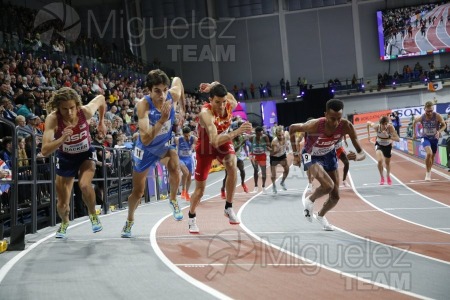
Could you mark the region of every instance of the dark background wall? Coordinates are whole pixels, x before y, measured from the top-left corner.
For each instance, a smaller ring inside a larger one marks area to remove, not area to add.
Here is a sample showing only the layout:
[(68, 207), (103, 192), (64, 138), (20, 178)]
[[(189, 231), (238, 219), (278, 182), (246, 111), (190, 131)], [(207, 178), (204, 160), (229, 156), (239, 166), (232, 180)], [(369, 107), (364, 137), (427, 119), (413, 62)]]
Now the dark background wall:
[[(450, 54), (444, 54), (390, 61), (379, 61), (376, 10), (422, 4), (436, 1), (416, 0), (279, 0), (194, 0), (74, 0), (65, 2), (76, 9), (82, 20), (82, 26), (87, 27), (86, 20), (89, 10), (94, 16), (101, 30), (106, 29), (103, 39), (107, 42), (114, 42), (120, 50), (129, 48), (127, 33), (127, 17), (138, 17), (144, 20), (142, 46), (138, 49), (149, 62), (158, 57), (163, 66), (173, 69), (177, 75), (182, 77), (187, 88), (196, 87), (199, 82), (219, 80), (229, 86), (243, 82), (247, 88), (252, 81), (255, 85), (269, 81), (273, 85), (277, 85), (281, 78), (289, 74), (288, 78), (293, 86), (299, 76), (306, 77), (311, 84), (326, 82), (329, 78), (350, 79), (354, 74), (375, 83), (377, 74), (400, 72), (405, 64), (413, 65), (418, 61), (427, 71), (428, 63), (433, 59), (437, 68), (450, 64)], [(359, 111), (373, 110), (380, 106), (392, 105), (400, 106), (409, 102), (423, 102), (411, 96), (401, 96), (388, 101), (386, 96), (372, 96), (379, 99), (359, 105), (357, 100), (347, 100)], [(235, 55), (225, 61), (217, 61), (212, 58), (199, 57), (203, 48), (214, 49), (214, 44), (224, 47), (234, 47)], [(55, 0), (14, 0), (12, 3), (38, 9)], [(211, 32), (215, 33), (215, 40), (203, 37), (198, 32), (208, 33), (198, 23), (206, 20), (207, 15), (213, 18)], [(193, 59), (187, 59), (181, 50), (173, 52), (170, 47), (195, 47)], [(163, 28), (164, 22), (170, 24), (175, 20), (176, 29)], [(106, 25), (113, 10), (117, 18)], [(357, 50), (359, 46), (362, 51), (359, 58)], [(122, 39), (120, 31), (125, 31)], [(258, 106), (249, 103), (248, 107)]]
[(322, 88), (318, 89), (309, 90), (302, 99), (301, 101), (295, 101), (293, 102), (289, 101), (276, 103), (278, 122), (278, 124), (284, 125), (297, 123), (300, 122), (305, 122), (309, 117), (316, 118), (323, 117), (324, 115), (326, 103), (329, 99), (333, 98), (333, 96), (327, 88)]
[[(146, 48), (148, 60), (158, 56), (164, 64), (169, 66), (182, 76), (187, 86), (196, 86), (198, 82), (219, 79), (228, 85), (244, 83), (248, 87), (250, 83), (258, 84), (269, 80), (273, 85), (278, 83), (285, 74), (290, 74), (290, 82), (294, 84), (299, 76), (306, 77), (309, 83), (322, 83), (335, 78), (342, 80), (351, 79), (354, 74), (367, 80), (375, 80), (378, 73), (388, 73), (401, 72), (405, 64), (413, 65), (418, 61), (426, 68), (433, 58), (437, 67), (450, 63), (450, 56), (446, 54), (433, 57), (429, 56), (387, 62), (379, 60), (376, 10), (388, 8), (419, 4), (430, 1), (400, 0), (387, 1), (381, 0), (357, 1), (354, 7), (351, 2), (341, 5), (320, 7), (328, 1), (285, 1), (283, 10), (285, 27), (280, 27), (280, 14), (276, 1), (262, 1), (261, 5), (249, 3), (244, 9), (243, 1), (216, 1), (215, 23), (217, 36), (221, 33), (231, 38), (217, 37), (216, 44), (235, 47), (235, 58), (230, 61), (221, 61), (217, 63), (218, 73), (215, 77), (211, 61), (193, 62), (186, 61), (181, 57), (174, 61), (167, 46), (177, 42), (180, 46), (197, 45), (199, 49), (204, 45), (210, 45), (210, 40), (201, 37), (178, 39), (174, 41), (173, 36), (162, 39), (146, 38)], [(283, 42), (283, 31), (287, 36), (286, 49), (287, 56), (283, 56), (282, 46)], [(358, 66), (356, 49), (359, 45), (362, 50), (361, 59), (362, 63)], [(283, 60), (287, 61), (288, 70), (283, 67)], [(359, 28), (359, 35), (355, 36), (355, 27)], [(261, 15), (263, 8), (270, 13)], [(226, 17), (237, 18), (229, 22)], [(354, 9), (359, 17), (354, 19)], [(202, 20), (201, 12), (196, 21)], [(308, 9), (290, 10), (296, 7)]]

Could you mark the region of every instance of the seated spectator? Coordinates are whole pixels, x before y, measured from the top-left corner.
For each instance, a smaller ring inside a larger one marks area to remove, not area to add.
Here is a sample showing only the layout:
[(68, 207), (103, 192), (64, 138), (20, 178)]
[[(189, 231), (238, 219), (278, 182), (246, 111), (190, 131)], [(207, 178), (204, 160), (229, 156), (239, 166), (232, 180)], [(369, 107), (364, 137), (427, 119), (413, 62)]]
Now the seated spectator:
[(1, 102), (0, 105), (0, 111), (2, 116), (6, 119), (14, 123), (17, 116), (17, 115), (14, 111), (14, 106), (11, 101), (7, 97), (3, 97)]
[[(10, 167), (0, 158), (0, 196), (3, 196), (3, 194), (7, 194), (9, 192), (10, 184), (2, 183), (3, 180), (11, 180), (12, 178), (12, 172)], [(6, 198), (2, 197), (1, 200), (1, 207), (2, 209), (6, 206), (8, 205), (7, 200)], [(2, 212), (3, 214), (3, 209)]]
[(41, 142), (38, 143), (38, 139), (40, 141), (43, 133), (39, 128), (40, 123), (42, 122), (39, 116), (34, 115), (36, 114), (30, 113), (26, 118), (27, 123), (26, 128), (33, 132), (35, 134), (37, 141), (37, 144), (41, 144), (39, 143)]
[(17, 111), (17, 115), (21, 115), (25, 117), (26, 117), (34, 112), (34, 100), (32, 97), (28, 97), (26, 101)]
[(10, 136), (4, 136), (1, 143), (2, 147), (2, 149), (0, 152), (0, 159), (4, 162), (5, 162), (9, 169), (12, 169), (13, 151), (13, 144), (12, 137)]

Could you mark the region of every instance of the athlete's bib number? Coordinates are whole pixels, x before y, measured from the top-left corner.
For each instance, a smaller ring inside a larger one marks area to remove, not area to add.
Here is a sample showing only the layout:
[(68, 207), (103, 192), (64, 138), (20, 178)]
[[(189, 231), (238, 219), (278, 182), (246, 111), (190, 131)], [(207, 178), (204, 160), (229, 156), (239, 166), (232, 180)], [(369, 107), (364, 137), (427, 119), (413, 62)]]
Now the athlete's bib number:
[(134, 152), (134, 156), (140, 160), (142, 160), (143, 159), (144, 151), (141, 149), (137, 147), (135, 147)]
[(306, 169), (310, 167), (312, 163), (312, 159), (311, 154), (307, 153), (303, 153), (302, 155), (303, 161), (305, 168)]

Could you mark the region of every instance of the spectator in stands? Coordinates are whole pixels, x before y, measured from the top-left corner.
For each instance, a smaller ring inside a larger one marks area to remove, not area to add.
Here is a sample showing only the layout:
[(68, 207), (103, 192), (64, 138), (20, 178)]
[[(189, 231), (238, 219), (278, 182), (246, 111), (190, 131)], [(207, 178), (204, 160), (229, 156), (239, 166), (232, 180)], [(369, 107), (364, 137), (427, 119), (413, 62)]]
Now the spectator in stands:
[(26, 117), (34, 112), (34, 100), (32, 97), (28, 97), (26, 101), (17, 111), (17, 115), (21, 115), (25, 117)]
[(105, 120), (109, 120), (114, 123), (115, 122), (113, 122), (115, 118), (117, 115), (117, 110), (118, 112), (117, 106), (113, 105), (114, 106), (111, 106), (110, 110), (106, 112), (105, 116)]
[(36, 114), (30, 113), (26, 118), (27, 125), (25, 127), (31, 131), (34, 132), (35, 135), (40, 135), (41, 137), (43, 133), (38, 127), (41, 122), (41, 121), (40, 117), (35, 115)]
[(25, 138), (18, 138), (18, 167), (20, 168), (29, 166), (30, 164), (27, 153), (25, 148), (26, 144)]
[(265, 87), (267, 93), (269, 97), (272, 97), (272, 94), (271, 85), (269, 81), (267, 81)]
[(2, 138), (2, 149), (0, 152), (0, 159), (2, 160), (8, 165), (9, 169), (12, 169), (13, 151), (13, 140), (11, 136), (6, 136)]
[(14, 98), (14, 93), (12, 91), (11, 87), (8, 83), (4, 82), (1, 84), (0, 91), (0, 96), (1, 98), (5, 97), (9, 99), (9, 100), (13, 100)]
[(286, 90), (285, 82), (284, 78), (281, 78), (280, 83), (280, 87), (282, 97), (284, 94), (285, 96)]
[[(0, 158), (0, 196), (2, 196), (0, 200), (1, 209), (0, 214), (4, 214), (4, 209), (8, 204), (8, 199), (9, 201), (7, 194), (9, 190), (10, 186), (9, 184), (1, 183), (2, 180), (9, 180), (12, 178), (12, 174), (11, 170), (5, 162)], [(6, 195), (6, 197), (3, 196)]]
[(2, 99), (0, 107), (0, 112), (3, 117), (8, 120), (14, 123), (17, 116), (17, 115), (14, 111), (14, 107), (11, 101), (11, 100), (6, 97), (2, 97)]
[(47, 114), (46, 107), (46, 103), (45, 98), (40, 98), (37, 105), (34, 108), (34, 114), (38, 116), (43, 120), (45, 120)]
[(60, 88), (56, 93), (48, 104), (49, 114), (46, 120), (42, 151), (43, 156), (47, 156), (56, 151), (57, 166), (56, 175), (57, 210), (62, 222), (56, 234), (56, 238), (65, 238), (67, 229), (69, 225), (70, 197), (75, 175), (79, 172), (79, 185), (83, 195), (82, 198), (88, 209), (89, 215), (92, 225), (93, 233), (102, 230), (102, 225), (96, 214), (95, 207), (95, 194), (92, 185), (92, 181), (94, 174), (95, 149), (91, 148), (89, 133), (89, 121), (94, 114), (98, 111), (99, 117), (98, 131), (103, 132), (106, 130), (104, 123), (104, 115), (107, 107), (104, 96), (100, 95), (93, 99), (88, 105), (82, 106), (81, 100), (78, 94), (72, 88)]
[(397, 111), (393, 111), (390, 116), (390, 120), (391, 120), (393, 127), (394, 125), (395, 131), (396, 131), (398, 136), (400, 136), (400, 132), (401, 122)]
[(255, 99), (255, 86), (252, 82), (250, 85), (250, 92), (252, 99)]

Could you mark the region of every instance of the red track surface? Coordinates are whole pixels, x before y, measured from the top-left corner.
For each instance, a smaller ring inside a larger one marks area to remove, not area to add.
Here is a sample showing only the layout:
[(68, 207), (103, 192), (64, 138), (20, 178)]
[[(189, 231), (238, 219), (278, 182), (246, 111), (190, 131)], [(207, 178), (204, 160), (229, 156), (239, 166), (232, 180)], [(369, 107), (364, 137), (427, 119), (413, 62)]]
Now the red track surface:
[[(189, 235), (186, 222), (176, 223), (171, 220), (165, 220), (157, 230), (158, 245), (169, 260), (190, 276), (230, 297), (242, 299), (269, 298), (297, 299), (302, 298), (356, 298), (374, 299), (385, 298), (394, 299), (408, 298), (406, 295), (343, 276), (338, 273), (311, 265), (300, 259), (281, 252), (262, 243), (246, 234), (239, 226), (231, 226), (223, 215), (223, 201), (218, 197), (201, 203), (197, 212), (197, 221), (201, 231), (200, 235)], [(434, 258), (450, 262), (449, 235), (403, 221), (377, 210), (362, 200), (350, 188), (341, 191), (341, 202), (327, 215), (332, 224), (347, 231), (374, 241), (404, 249)], [(412, 180), (422, 179), (424, 168), (416, 165), (394, 154), (392, 160), (392, 174), (406, 184)], [(440, 177), (440, 181), (427, 184), (413, 184), (409, 187), (444, 204), (450, 204), (449, 197), (445, 194), (448, 189), (448, 180)], [(242, 193), (234, 203), (235, 212), (253, 195)], [(373, 145), (366, 140), (362, 140), (363, 148), (374, 157)], [(265, 265), (260, 262), (268, 257), (276, 258), (276, 266)], [(228, 252), (234, 263), (228, 265), (224, 255)], [(254, 188), (252, 179), (246, 182), (250, 190)], [(236, 249), (245, 255), (236, 256)], [(236, 192), (241, 193), (243, 189), (239, 187)], [(439, 178), (438, 174), (433, 174), (433, 178)], [(220, 252), (220, 256), (215, 258), (215, 254)], [(283, 266), (284, 262), (290, 266)]]

